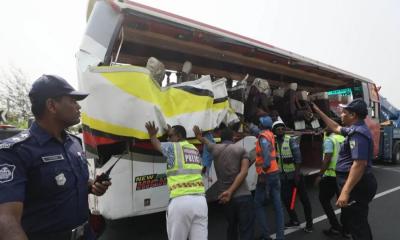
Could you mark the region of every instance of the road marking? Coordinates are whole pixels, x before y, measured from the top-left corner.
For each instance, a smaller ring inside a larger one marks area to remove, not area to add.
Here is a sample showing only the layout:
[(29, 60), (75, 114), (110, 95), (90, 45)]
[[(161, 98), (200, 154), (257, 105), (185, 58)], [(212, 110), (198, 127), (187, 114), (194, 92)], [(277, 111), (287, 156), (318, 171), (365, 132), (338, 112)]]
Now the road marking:
[[(374, 200), (383, 196), (387, 195), (396, 191), (400, 190), (400, 186), (398, 186), (391, 189), (389, 189), (383, 192), (379, 193), (375, 195)], [(306, 225), (305, 221), (304, 223), (301, 223), (300, 226), (291, 228), (285, 229), (284, 234), (285, 235), (291, 234), (292, 233), (303, 229)], [(328, 218), (327, 217), (326, 215), (323, 215), (313, 219), (313, 223), (315, 224), (324, 220)], [(335, 209), (335, 213), (337, 216), (340, 212), (341, 214), (341, 209), (337, 209), (336, 211)], [(277, 234), (273, 234), (269, 236), (275, 239), (276, 235)]]
[(399, 168), (391, 167), (374, 166), (373, 167), (373, 168), (377, 168), (378, 169), (390, 171), (400, 173), (400, 169)]

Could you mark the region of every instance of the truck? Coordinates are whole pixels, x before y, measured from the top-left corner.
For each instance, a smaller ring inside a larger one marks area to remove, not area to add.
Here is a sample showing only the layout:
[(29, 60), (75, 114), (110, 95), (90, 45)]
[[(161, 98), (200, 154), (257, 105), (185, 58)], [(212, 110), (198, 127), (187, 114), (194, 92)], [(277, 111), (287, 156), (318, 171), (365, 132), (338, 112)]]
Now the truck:
[[(362, 98), (367, 103), (369, 113), (367, 123), (373, 131), (376, 157), (379, 151), (380, 123), (380, 100), (375, 83), (369, 79), (250, 38), (138, 3), (124, 0), (89, 1), (87, 27), (77, 55), (77, 69), (80, 89), (91, 94), (82, 104), (83, 139), (92, 177), (106, 171), (115, 164), (110, 174), (113, 184), (103, 197), (90, 197), (90, 209), (93, 215), (101, 215), (110, 220), (139, 216), (164, 211), (168, 204), (169, 198), (165, 172), (166, 168), (165, 159), (151, 147), (144, 123), (152, 119), (160, 129), (160, 138), (167, 125), (179, 124), (187, 128), (188, 138), (193, 138), (192, 126), (197, 124), (202, 130), (211, 131), (222, 124), (239, 126), (239, 131), (243, 128), (248, 111), (253, 105), (247, 101), (251, 87), (255, 86), (269, 97), (272, 91), (277, 95), (291, 87), (296, 88), (296, 99), (313, 99), (326, 104), (329, 115), (339, 115), (341, 103), (345, 104), (355, 98)], [(294, 122), (294, 130), (290, 132), (299, 138), (303, 158), (302, 171), (305, 175), (317, 173), (321, 162), (323, 137), (321, 133), (321, 121), (311, 115), (312, 121), (306, 124), (304, 120)], [(218, 180), (211, 164), (209, 173), (204, 179), (208, 200), (215, 200), (215, 184)], [(254, 157), (255, 137), (242, 135), (237, 144), (242, 144)], [(250, 168), (246, 181), (251, 189), (255, 189), (256, 179), (254, 163)], [(149, 63), (151, 58), (158, 60), (155, 72)]]
[(383, 162), (396, 164), (400, 162), (400, 111), (394, 106), (385, 98), (382, 96), (380, 96), (381, 110), (381, 115), (380, 142), (378, 159)]

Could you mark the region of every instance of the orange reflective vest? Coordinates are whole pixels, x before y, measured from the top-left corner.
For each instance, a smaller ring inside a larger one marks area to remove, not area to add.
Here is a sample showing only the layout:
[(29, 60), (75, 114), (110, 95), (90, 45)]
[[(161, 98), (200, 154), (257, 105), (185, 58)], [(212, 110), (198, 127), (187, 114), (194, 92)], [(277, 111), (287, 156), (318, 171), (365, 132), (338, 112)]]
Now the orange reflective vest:
[[(258, 139), (256, 143), (256, 163), (255, 161), (256, 170), (257, 174), (266, 173), (266, 174), (271, 173), (278, 171), (279, 171), (279, 168), (276, 159), (275, 140), (274, 136), (272, 132), (268, 130), (267, 130), (260, 132)], [(269, 141), (271, 150), (270, 153), (270, 167), (266, 169), (264, 167), (263, 169), (264, 161), (262, 149), (260, 145), (260, 138), (262, 137), (266, 138), (267, 141)]]

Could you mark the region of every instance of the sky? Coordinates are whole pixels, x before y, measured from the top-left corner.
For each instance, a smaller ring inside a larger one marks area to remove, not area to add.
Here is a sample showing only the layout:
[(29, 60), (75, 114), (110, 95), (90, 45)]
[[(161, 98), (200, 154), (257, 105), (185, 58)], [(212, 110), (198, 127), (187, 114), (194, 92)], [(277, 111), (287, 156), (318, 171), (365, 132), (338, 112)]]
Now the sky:
[[(304, 56), (328, 64), (373, 80), (378, 86), (382, 86), (380, 93), (384, 96), (395, 106), (400, 108), (400, 96), (398, 88), (400, 79), (400, 1), (396, 0), (278, 0), (204, 0), (200, 1), (174, 0), (156, 0), (152, 1), (136, 0), (141, 3), (243, 35)], [(75, 65), (75, 54), (78, 50), (86, 26), (86, 0), (26, 0), (22, 1), (4, 1), (0, 10), (0, 73), (11, 67), (21, 68), (32, 81), (44, 73), (60, 75), (68, 80), (73, 86), (77, 87), (77, 75)]]

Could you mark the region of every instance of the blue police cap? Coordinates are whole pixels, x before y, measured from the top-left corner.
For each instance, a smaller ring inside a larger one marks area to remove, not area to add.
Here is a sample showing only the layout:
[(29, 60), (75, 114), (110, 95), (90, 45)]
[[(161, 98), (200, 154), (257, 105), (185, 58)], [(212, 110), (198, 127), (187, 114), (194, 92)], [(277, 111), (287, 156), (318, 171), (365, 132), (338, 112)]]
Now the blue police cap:
[(267, 116), (263, 116), (265, 117), (260, 117), (259, 120), (262, 126), (266, 128), (271, 128), (272, 126), (272, 121), (271, 117)]
[(90, 94), (77, 91), (64, 79), (58, 76), (54, 75), (43, 75), (37, 79), (32, 85), (32, 87), (29, 93), (29, 97), (32, 99), (40, 99), (45, 100), (49, 98), (57, 97), (62, 96), (70, 96), (74, 97), (78, 101), (82, 100)]
[(364, 116), (368, 115), (368, 112), (367, 105), (363, 99), (359, 98), (355, 99), (353, 101), (346, 105), (341, 105), (341, 107), (343, 107), (345, 109), (355, 113), (360, 116)]

